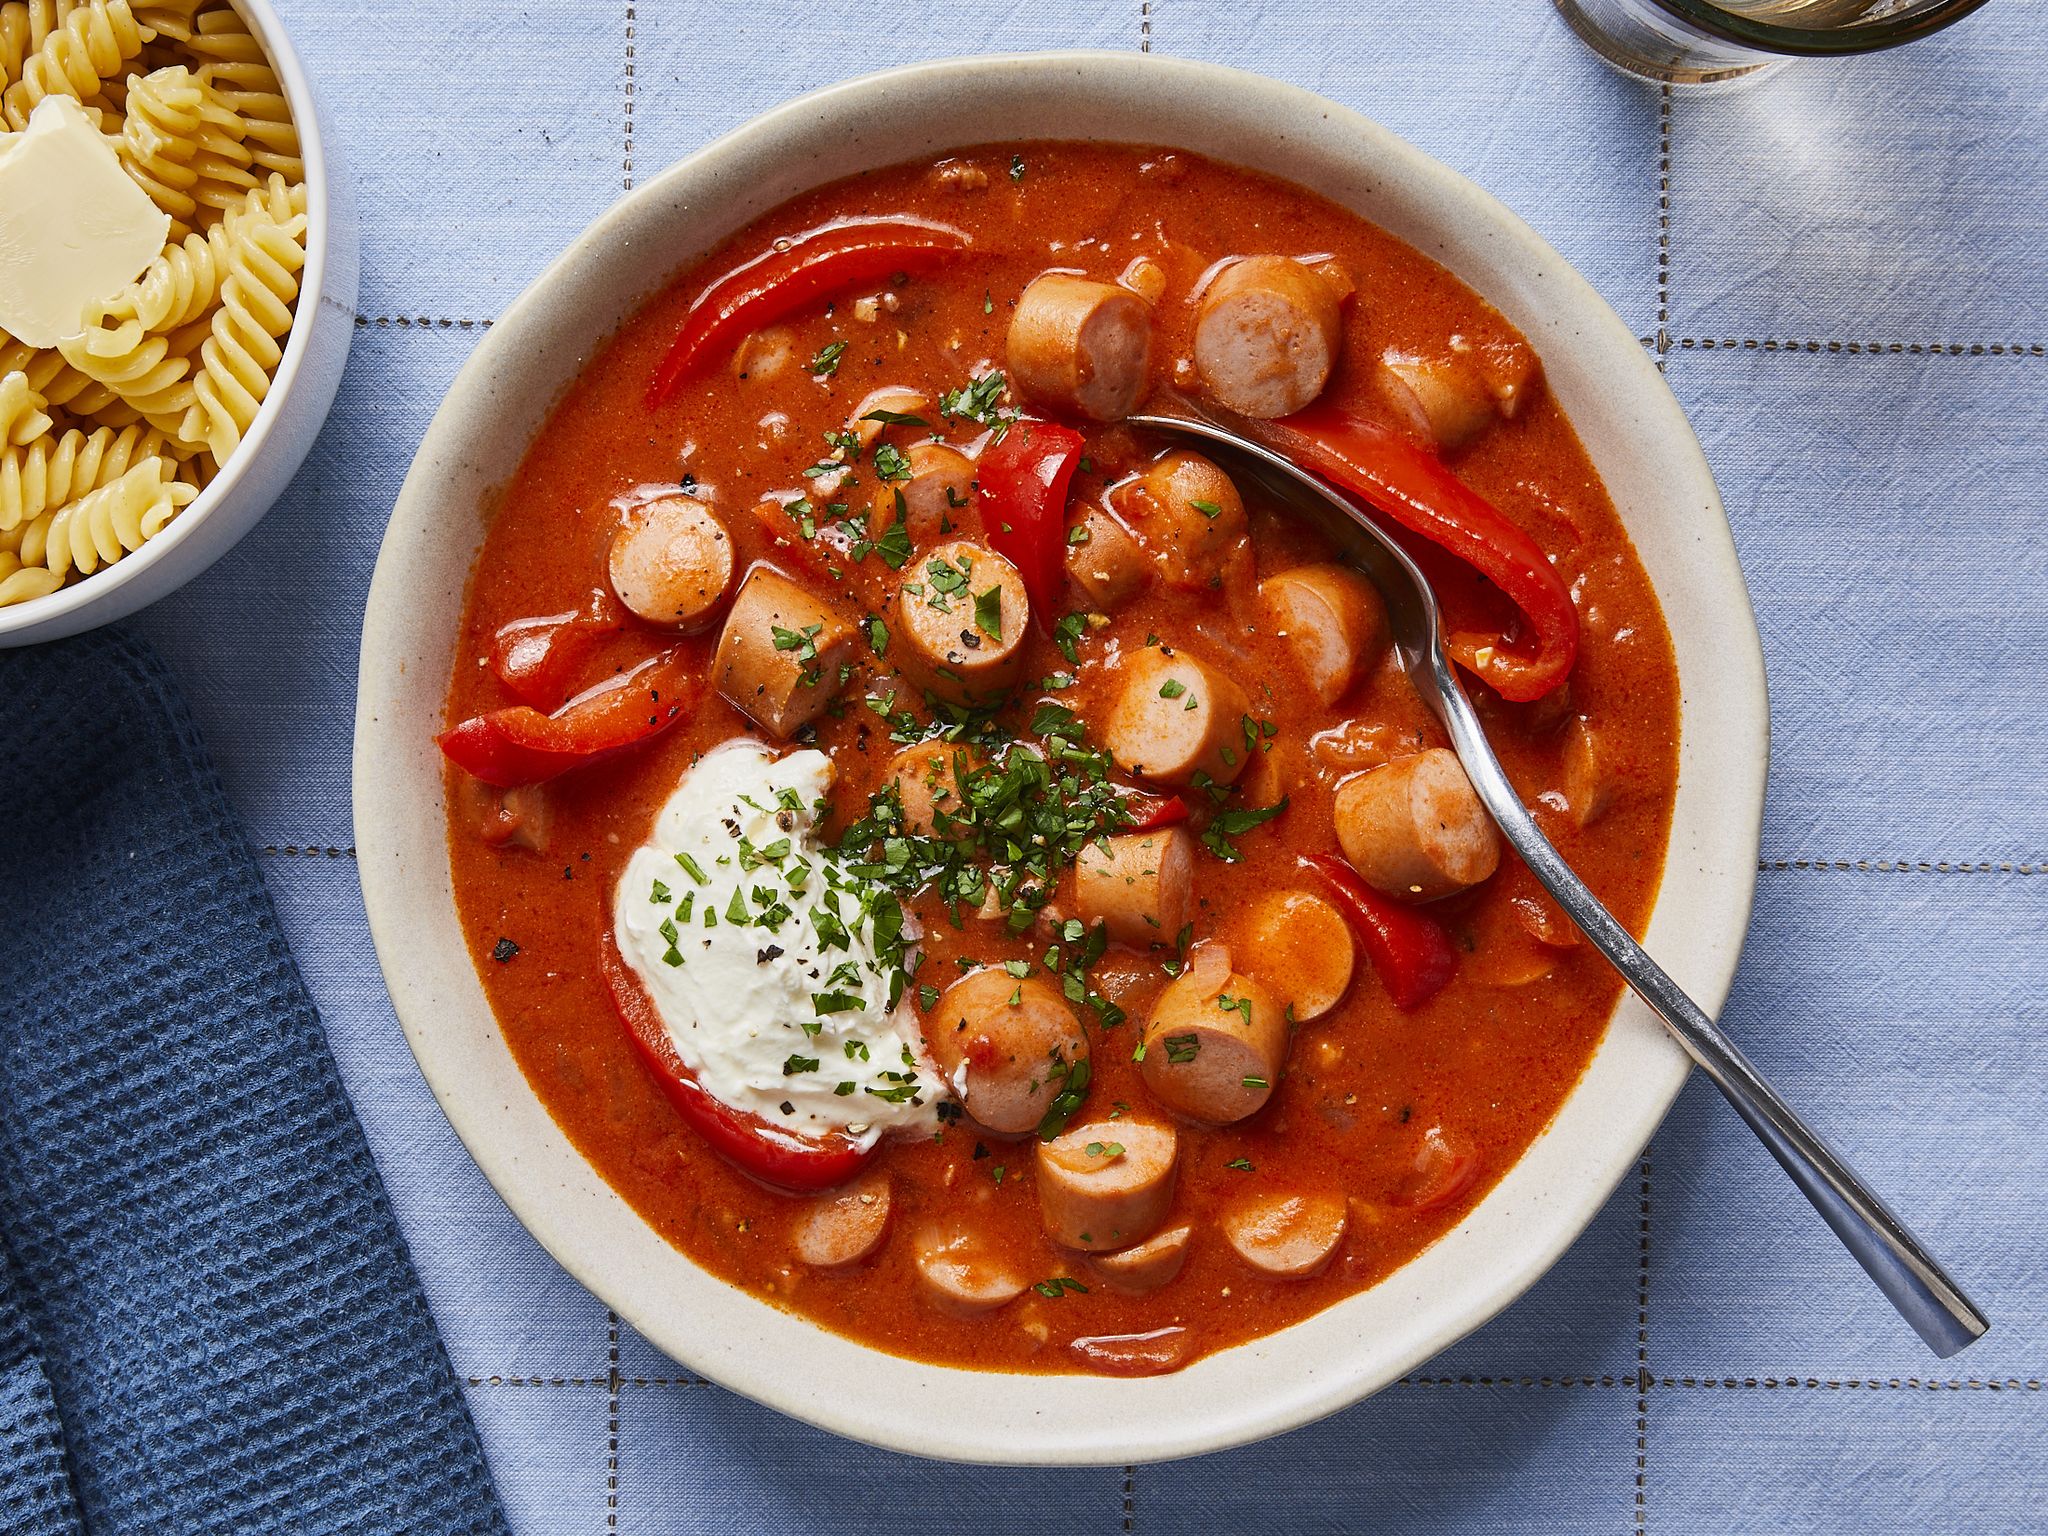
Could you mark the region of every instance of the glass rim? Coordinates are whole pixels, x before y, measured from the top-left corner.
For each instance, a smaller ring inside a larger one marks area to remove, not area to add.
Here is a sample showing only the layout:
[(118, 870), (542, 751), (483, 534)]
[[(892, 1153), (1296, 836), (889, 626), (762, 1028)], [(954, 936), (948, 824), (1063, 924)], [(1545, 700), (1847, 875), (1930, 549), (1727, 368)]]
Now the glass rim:
[(1846, 55), (1876, 51), (1899, 45), (1943, 28), (1980, 8), (1988, 0), (1946, 0), (1903, 16), (1833, 28), (1808, 28), (1755, 20), (1734, 14), (1708, 0), (1653, 0), (1654, 4), (1672, 16), (1725, 41), (1775, 53), (1802, 55)]

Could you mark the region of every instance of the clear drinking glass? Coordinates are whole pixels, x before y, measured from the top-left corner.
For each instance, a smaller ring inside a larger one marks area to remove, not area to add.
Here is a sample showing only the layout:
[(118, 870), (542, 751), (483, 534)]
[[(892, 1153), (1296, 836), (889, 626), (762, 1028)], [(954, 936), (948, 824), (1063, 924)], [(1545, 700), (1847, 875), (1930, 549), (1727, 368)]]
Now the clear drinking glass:
[(1576, 34), (1608, 63), (1630, 74), (1669, 83), (1695, 85), (1732, 81), (1758, 72), (1788, 57), (1854, 54), (1892, 47), (1936, 31), (1977, 9), (1986, 0), (1553, 0)]

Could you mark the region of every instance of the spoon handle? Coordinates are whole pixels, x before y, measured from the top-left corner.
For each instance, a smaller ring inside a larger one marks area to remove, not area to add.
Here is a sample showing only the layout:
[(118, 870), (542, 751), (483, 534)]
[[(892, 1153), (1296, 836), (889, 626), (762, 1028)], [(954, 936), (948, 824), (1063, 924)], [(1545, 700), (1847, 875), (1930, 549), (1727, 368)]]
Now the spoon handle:
[(1439, 656), (1439, 685), (1446, 725), (1474, 787), (1516, 851), (1576, 925), (1661, 1019), (1695, 1063), (1704, 1070), (1903, 1317), (1937, 1356), (1949, 1358), (1985, 1334), (1990, 1324), (1908, 1229), (1830, 1146), (1788, 1105), (1723, 1032), (1612, 916), (1540, 830), (1502, 769), (1463, 690)]

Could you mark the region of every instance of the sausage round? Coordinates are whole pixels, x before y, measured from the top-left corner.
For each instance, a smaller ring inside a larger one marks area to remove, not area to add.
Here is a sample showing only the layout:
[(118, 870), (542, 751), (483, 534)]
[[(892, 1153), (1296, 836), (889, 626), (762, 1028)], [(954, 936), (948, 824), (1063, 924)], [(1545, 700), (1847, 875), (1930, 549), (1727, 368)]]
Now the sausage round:
[(1005, 557), (970, 541), (960, 540), (938, 546), (908, 568), (897, 599), (898, 632), (903, 644), (903, 669), (934, 693), (960, 704), (987, 704), (1001, 697), (1016, 681), (1023, 665), (1031, 610), (1021, 575)]
[(1186, 588), (1206, 588), (1219, 576), (1228, 557), (1243, 544), (1247, 530), (1245, 507), (1235, 484), (1219, 466), (1200, 454), (1177, 449), (1164, 455), (1134, 479), (1125, 482), (1112, 493), (1115, 502), (1154, 551), (1169, 583)]
[(730, 587), (734, 569), (734, 545), (725, 527), (707, 506), (690, 496), (667, 496), (633, 509), (610, 543), (607, 566), (610, 584), (622, 603), (637, 616), (651, 623), (691, 630), (706, 623)]
[(837, 690), (839, 669), (853, 656), (855, 629), (812, 593), (768, 566), (756, 565), (748, 574), (727, 615), (712, 664), (718, 691), (732, 704), (776, 738), (786, 739), (824, 710)]
[(1178, 1155), (1178, 1134), (1169, 1126), (1121, 1119), (1089, 1122), (1037, 1146), (1036, 1183), (1044, 1229), (1053, 1242), (1081, 1251), (1106, 1251), (1125, 1247), (1151, 1237), (1163, 1222), (1172, 1204)]
[(1355, 966), (1354, 942), (1348, 925), (1328, 900), (1301, 890), (1274, 890), (1262, 894), (1247, 908), (1243, 940), (1234, 951), (1252, 972), (1268, 982), (1286, 1000), (1296, 1023), (1312, 1022), (1333, 1010), (1350, 986)]
[(898, 754), (893, 766), (893, 779), (899, 794), (905, 829), (921, 836), (965, 837), (967, 807), (960, 783), (961, 768), (970, 773), (983, 765), (981, 755), (974, 749), (936, 738), (910, 746)]
[(1243, 258), (1223, 269), (1209, 284), (1195, 310), (1193, 360), (1207, 395), (1230, 411), (1257, 419), (1279, 418), (1302, 409), (1320, 394), (1330, 377), (1342, 339), (1338, 291), (1323, 277), (1290, 258), (1268, 255)]
[(1086, 923), (1104, 922), (1111, 938), (1141, 950), (1155, 943), (1171, 945), (1193, 914), (1194, 842), (1183, 827), (1119, 834), (1085, 843), (1076, 861), (1075, 899), (1079, 914)]
[(970, 1117), (987, 1130), (1002, 1135), (1022, 1135), (1037, 1127), (1074, 1066), (1088, 1059), (1090, 1045), (1080, 1023), (1057, 988), (1038, 976), (1017, 979), (1000, 966), (977, 970), (950, 986), (923, 1024), (932, 1059)]
[(1574, 717), (1566, 729), (1562, 763), (1562, 780), (1565, 797), (1573, 823), (1580, 828), (1588, 827), (1607, 812), (1614, 798), (1614, 785), (1605, 765), (1606, 752), (1600, 736), (1584, 717)]
[[(895, 509), (895, 493), (900, 492), (907, 529), (914, 543), (920, 547), (942, 537), (961, 522), (960, 513), (971, 505), (975, 468), (973, 461), (957, 448), (941, 443), (916, 443), (904, 454), (911, 472), (909, 481), (884, 486), (891, 518)], [(886, 518), (877, 526), (877, 532), (888, 524)]]
[(885, 1238), (893, 1202), (890, 1176), (878, 1169), (869, 1171), (847, 1187), (814, 1199), (799, 1216), (792, 1231), (792, 1247), (799, 1260), (815, 1268), (838, 1268), (860, 1263), (878, 1251)]
[(1233, 783), (1246, 766), (1245, 720), (1250, 716), (1250, 697), (1228, 675), (1184, 652), (1149, 646), (1124, 652), (1121, 659), (1122, 687), (1103, 730), (1103, 741), (1118, 764), (1143, 777), (1173, 785), (1188, 785), (1199, 772), (1222, 784)]
[(918, 1233), (915, 1264), (925, 1296), (944, 1311), (968, 1318), (992, 1311), (1019, 1296), (1028, 1283), (970, 1232), (949, 1227), (929, 1227)]
[(1143, 1033), (1140, 1071), (1148, 1089), (1162, 1106), (1189, 1119), (1215, 1124), (1238, 1121), (1258, 1111), (1268, 1100), (1286, 1059), (1289, 1030), (1282, 1003), (1263, 982), (1231, 969), (1227, 957), (1218, 965), (1194, 958), (1186, 971), (1159, 994)]
[(1405, 901), (1427, 902), (1476, 885), (1493, 874), (1500, 859), (1500, 836), (1452, 751), (1435, 748), (1387, 763), (1343, 782), (1335, 796), (1335, 825), (1345, 856), (1368, 883)]
[(1266, 1194), (1252, 1197), (1225, 1214), (1219, 1222), (1225, 1239), (1246, 1263), (1263, 1274), (1277, 1278), (1305, 1278), (1321, 1271), (1338, 1249), (1349, 1223), (1346, 1203), (1335, 1196)]
[(1440, 448), (1451, 451), (1468, 445), (1500, 415), (1494, 395), (1471, 362), (1463, 356), (1428, 358), (1390, 348), (1379, 359), (1377, 369), (1381, 392), (1420, 434), (1432, 440)]
[(1144, 1294), (1166, 1285), (1178, 1276), (1184, 1264), (1194, 1228), (1184, 1224), (1157, 1233), (1143, 1242), (1114, 1252), (1097, 1254), (1091, 1257), (1090, 1268), (1108, 1287), (1129, 1294)]
[(1107, 612), (1116, 608), (1142, 588), (1151, 573), (1151, 563), (1143, 547), (1115, 516), (1103, 508), (1089, 508), (1077, 524), (1082, 536), (1077, 543), (1070, 538), (1065, 557), (1068, 575), (1096, 610)]
[(1023, 393), (1048, 406), (1107, 423), (1129, 415), (1146, 388), (1154, 320), (1149, 304), (1129, 290), (1069, 273), (1047, 272), (1032, 281), (1019, 298), (1010, 324), (1006, 351), (1011, 379)]
[(1384, 604), (1377, 589), (1362, 574), (1337, 564), (1300, 566), (1265, 579), (1258, 588), (1267, 619), (1301, 667), (1320, 702), (1332, 706), (1377, 663), (1387, 646), (1389, 633)]

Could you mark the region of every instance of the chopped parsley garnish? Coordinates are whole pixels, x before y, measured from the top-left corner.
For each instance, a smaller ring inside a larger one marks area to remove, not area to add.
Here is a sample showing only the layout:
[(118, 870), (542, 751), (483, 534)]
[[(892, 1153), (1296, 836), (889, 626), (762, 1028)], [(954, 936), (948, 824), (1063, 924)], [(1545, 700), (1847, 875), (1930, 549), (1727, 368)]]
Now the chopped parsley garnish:
[(815, 377), (828, 378), (837, 373), (841, 360), (849, 345), (848, 341), (840, 340), (831, 343), (822, 348), (808, 365), (808, 372)]
[(820, 1069), (821, 1063), (818, 1058), (792, 1054), (786, 1058), (782, 1069), (785, 1076), (814, 1072)]
[(1248, 1029), (1252, 1026), (1253, 1004), (1249, 996), (1233, 998), (1227, 994), (1218, 994), (1217, 1005), (1222, 1012), (1240, 1012)]
[(1089, 1157), (1114, 1158), (1124, 1155), (1125, 1150), (1121, 1143), (1093, 1141), (1086, 1145), (1085, 1152)]
[(1092, 1075), (1091, 1063), (1085, 1058), (1070, 1064), (1062, 1062), (1055, 1065), (1055, 1079), (1062, 1087), (1049, 1106), (1038, 1127), (1038, 1133), (1042, 1141), (1051, 1141), (1063, 1132), (1072, 1118), (1082, 1107)]
[(975, 596), (975, 621), (977, 629), (999, 643), (1002, 638), (1002, 587), (998, 584)]
[(908, 531), (904, 506), (899, 492), (897, 496), (897, 517), (874, 543), (874, 552), (892, 569), (900, 571), (911, 557), (913, 548)]
[(999, 442), (1021, 413), (1001, 409), (997, 403), (1006, 389), (1007, 380), (999, 370), (973, 379), (965, 388), (941, 392), (939, 404), (941, 413), (948, 418), (962, 418), (974, 421), (994, 431)]
[(1158, 692), (1159, 697), (1170, 700), (1183, 696), (1187, 691), (1186, 686), (1178, 680), (1170, 678), (1160, 685)]
[(873, 454), (872, 463), (877, 476), (886, 483), (909, 481), (912, 477), (912, 470), (906, 456), (892, 445), (884, 443), (877, 446)]
[(814, 1012), (821, 1016), (843, 1012), (856, 1011), (866, 1006), (865, 999), (859, 995), (840, 991), (827, 991), (811, 995)]
[(671, 889), (659, 879), (654, 879), (652, 883), (650, 902), (654, 904), (670, 903), (673, 899)]
[(1034, 1283), (1033, 1289), (1042, 1295), (1052, 1299), (1058, 1299), (1069, 1292), (1083, 1294), (1088, 1294), (1088, 1287), (1070, 1277), (1060, 1276)]
[(1053, 630), (1053, 641), (1069, 664), (1078, 665), (1077, 642), (1086, 629), (1086, 617), (1078, 613), (1070, 613), (1058, 619)]
[(1200, 836), (1202, 844), (1219, 858), (1227, 862), (1236, 862), (1243, 856), (1231, 840), (1275, 818), (1287, 809), (1289, 801), (1285, 796), (1276, 803), (1262, 808), (1238, 808), (1222, 811), (1213, 817)]
[(1255, 1171), (1255, 1165), (1247, 1158), (1241, 1156), (1226, 1162), (1226, 1168), (1237, 1171), (1250, 1172)]
[(1163, 1043), (1170, 1064), (1185, 1064), (1193, 1062), (1199, 1054), (1200, 1038), (1195, 1033), (1164, 1037)]
[(860, 419), (864, 421), (881, 423), (887, 425), (898, 425), (929, 429), (930, 423), (918, 415), (882, 409), (878, 409), (864, 414)]
[(1222, 510), (1220, 505), (1211, 501), (1195, 499), (1189, 502), (1190, 506), (1206, 518), (1213, 521), (1221, 516)]

